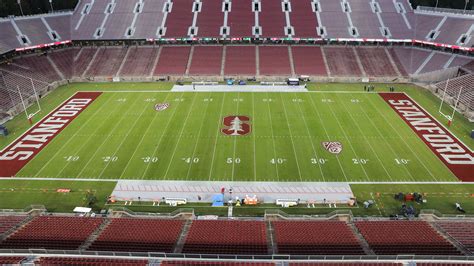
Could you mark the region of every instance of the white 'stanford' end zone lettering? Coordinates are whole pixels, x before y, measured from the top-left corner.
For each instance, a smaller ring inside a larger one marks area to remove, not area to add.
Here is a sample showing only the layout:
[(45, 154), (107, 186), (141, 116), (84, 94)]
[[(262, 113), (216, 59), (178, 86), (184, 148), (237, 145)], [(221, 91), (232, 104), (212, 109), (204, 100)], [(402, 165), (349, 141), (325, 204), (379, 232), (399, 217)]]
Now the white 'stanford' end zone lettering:
[(417, 107), (410, 101), (404, 100), (396, 101), (398, 100), (389, 100), (389, 102), (417, 131), (422, 132), (422, 135), (425, 141), (429, 143), (449, 164), (474, 164), (474, 157), (464, 149), (442, 129), (435, 124), (432, 119), (428, 117)]
[(458, 178), (464, 181), (474, 181), (474, 155), (469, 148), (464, 145), (448, 131), (444, 128), (432, 117), (406, 95), (401, 93), (379, 93), (382, 97), (417, 134), (429, 147), (448, 167)]
[(102, 93), (99, 92), (79, 92), (63, 104), (37, 124), (4, 150), (0, 154), (0, 176), (6, 177), (15, 175), (16, 173), (57, 135), (94, 100)]

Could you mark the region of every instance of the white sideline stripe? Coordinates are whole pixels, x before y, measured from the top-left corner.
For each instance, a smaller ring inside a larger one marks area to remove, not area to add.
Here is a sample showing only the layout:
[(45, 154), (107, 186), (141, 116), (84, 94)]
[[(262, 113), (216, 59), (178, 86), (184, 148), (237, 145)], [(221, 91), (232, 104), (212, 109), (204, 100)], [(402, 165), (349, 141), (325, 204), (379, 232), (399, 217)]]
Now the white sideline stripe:
[[(257, 172), (256, 153), (256, 136), (255, 125), (253, 128), (254, 135), (253, 133), (253, 152), (254, 174), (254, 178), (256, 182), (257, 180)], [(252, 121), (254, 121), (255, 117), (255, 97), (253, 93), (252, 95)]]
[[(354, 91), (309, 91), (311, 90), (305, 91), (270, 91), (272, 90), (264, 91), (250, 91), (239, 91), (242, 93), (269, 93), (267, 92), (274, 93), (318, 93), (339, 94), (337, 93), (344, 94), (377, 94), (380, 92)], [(198, 93), (211, 92), (209, 91), (182, 91), (160, 90), (86, 90), (82, 92), (91, 92), (114, 93), (122, 93), (120, 92), (129, 93)], [(236, 89), (231, 91), (214, 91), (217, 93), (238, 92)], [(389, 92), (392, 93), (405, 93), (403, 92)]]
[[(1, 177), (0, 182), (3, 180), (27, 180), (31, 181), (38, 180), (42, 180), (71, 181), (75, 181), (92, 182), (90, 181), (99, 182), (107, 182), (130, 181), (138, 181), (135, 179), (108, 179), (86, 178), (60, 178), (38, 177)], [(401, 181), (396, 181), (392, 182), (386, 181), (376, 181), (372, 182), (366, 181), (351, 181), (347, 182), (330, 182), (333, 183), (360, 184), (445, 184), (468, 185), (474, 185), (474, 182), (447, 181), (407, 181), (409, 182)], [(181, 180), (143, 180), (146, 181), (154, 181), (158, 182), (163, 181), (183, 181)], [(198, 180), (194, 181), (195, 182), (200, 182), (207, 183), (210, 181)], [(273, 181), (279, 183), (290, 183), (285, 181)], [(320, 182), (305, 182), (306, 183), (322, 183)], [(230, 182), (228, 181), (213, 181), (216, 182)]]

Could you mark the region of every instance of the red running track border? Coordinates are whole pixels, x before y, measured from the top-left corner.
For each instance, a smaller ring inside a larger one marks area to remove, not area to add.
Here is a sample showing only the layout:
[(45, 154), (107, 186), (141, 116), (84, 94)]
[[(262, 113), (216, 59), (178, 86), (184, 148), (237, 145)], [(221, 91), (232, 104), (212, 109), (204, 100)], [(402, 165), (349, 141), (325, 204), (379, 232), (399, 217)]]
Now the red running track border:
[(0, 177), (10, 177), (14, 176), (32, 159), (55, 137), (73, 120), (96, 99), (103, 93), (99, 92), (78, 92), (37, 123), (31, 128), (6, 148), (0, 152)]
[(451, 171), (458, 179), (464, 182), (474, 182), (474, 153), (453, 135), (443, 126), (405, 93), (378, 93), (390, 106), (410, 127), (421, 139)]

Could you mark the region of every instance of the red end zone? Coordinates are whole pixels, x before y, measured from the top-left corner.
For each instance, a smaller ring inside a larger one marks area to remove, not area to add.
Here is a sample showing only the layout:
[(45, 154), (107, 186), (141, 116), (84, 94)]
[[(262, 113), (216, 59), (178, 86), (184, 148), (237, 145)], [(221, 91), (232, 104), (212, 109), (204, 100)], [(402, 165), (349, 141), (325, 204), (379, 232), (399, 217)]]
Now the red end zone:
[(378, 93), (399, 115), (425, 143), (444, 163), (456, 176), (460, 180), (466, 182), (474, 182), (474, 153), (454, 136), (428, 113), (421, 108), (416, 102), (403, 93)]
[(78, 92), (44, 118), (6, 148), (0, 152), (0, 177), (7, 177), (14, 176), (37, 154), (56, 136), (75, 118), (101, 94), (101, 92)]

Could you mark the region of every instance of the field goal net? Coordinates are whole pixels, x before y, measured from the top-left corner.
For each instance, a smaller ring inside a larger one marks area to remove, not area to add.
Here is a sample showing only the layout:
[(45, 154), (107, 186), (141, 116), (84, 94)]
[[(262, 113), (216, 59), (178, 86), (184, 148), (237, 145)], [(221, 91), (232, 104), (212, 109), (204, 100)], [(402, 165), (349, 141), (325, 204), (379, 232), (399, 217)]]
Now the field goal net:
[[(450, 126), (454, 120), (454, 116), (456, 111), (459, 112), (458, 107), (460, 99), (461, 96), (464, 91), (464, 86), (459, 86), (449, 87), (450, 83), (450, 79), (449, 78), (446, 82), (442, 95), (440, 104), (439, 109), (439, 113), (446, 118), (448, 122), (448, 126)], [(452, 104), (448, 103), (448, 99), (452, 99)], [(449, 89), (451, 93), (447, 95)]]
[(39, 96), (37, 87), (33, 79), (7, 71), (0, 71), (0, 88), (2, 96), (5, 96), (7, 99), (8, 104), (5, 104), (4, 109), (12, 109), (17, 111), (17, 113), (24, 112), (27, 120), (32, 124), (34, 116), (41, 112), (41, 105), (39, 100), (40, 96)]

